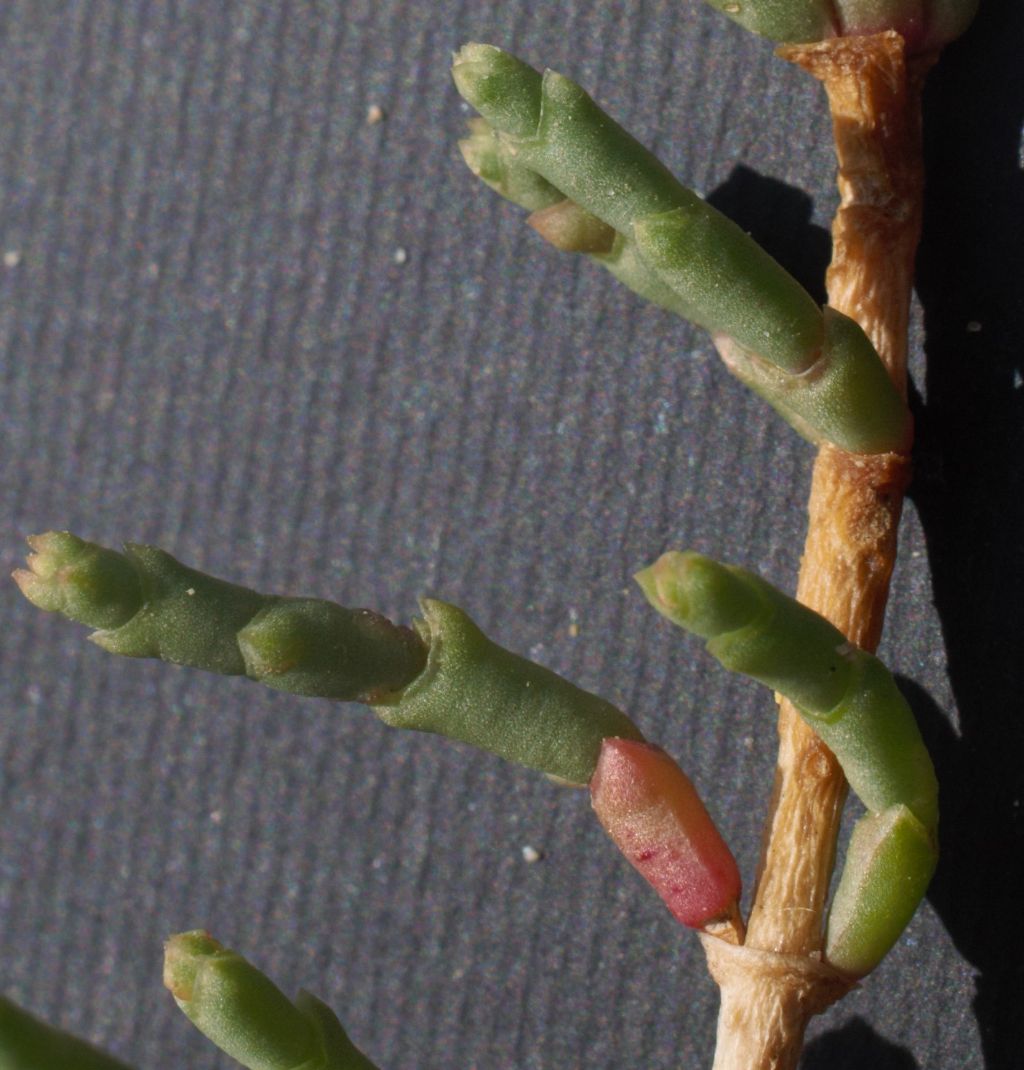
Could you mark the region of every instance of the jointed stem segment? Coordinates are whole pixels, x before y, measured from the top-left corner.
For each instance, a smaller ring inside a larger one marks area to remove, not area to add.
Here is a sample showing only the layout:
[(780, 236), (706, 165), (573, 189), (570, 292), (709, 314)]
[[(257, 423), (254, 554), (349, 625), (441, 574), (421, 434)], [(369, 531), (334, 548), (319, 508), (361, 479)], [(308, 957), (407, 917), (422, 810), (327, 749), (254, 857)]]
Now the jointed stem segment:
[(332, 1010), (307, 992), (300, 992), (294, 1001), (288, 999), (273, 982), (238, 953), (225, 948), (205, 932), (195, 931), (172, 936), (165, 946), (164, 982), (182, 1011), (200, 1031), (247, 1070), (377, 1070), (352, 1043)]
[(862, 976), (874, 968), (902, 932), (924, 894), (936, 864), (937, 784), (932, 765), (910, 710), (887, 669), (875, 657), (852, 644), (828, 621), (744, 570), (725, 566), (696, 554), (669, 553), (638, 577), (653, 605), (674, 622), (708, 640), (708, 649), (725, 667), (749, 675), (784, 696), (835, 755), (856, 792), (871, 813), (857, 825), (829, 923), (825, 953), (830, 964), (847, 975)]
[(42, 608), (57, 611), (81, 623), (114, 625), (92, 634), (93, 641), (112, 653), (155, 658), (224, 674), (244, 675), (279, 690), (303, 695), (367, 703), (390, 726), (437, 733), (468, 743), (581, 787), (590, 782), (604, 738), (643, 739), (631, 719), (611, 704), (489, 640), (461, 608), (427, 598), (415, 631), (396, 625), (370, 610), (354, 610), (320, 599), (298, 599), (264, 595), (193, 570), (157, 548), (131, 544), (122, 555), (63, 532), (31, 537), (30, 569), (14, 574), (26, 597)]
[[(860, 326), (836, 309), (819, 309), (808, 293), (739, 227), (679, 183), (659, 160), (602, 111), (578, 85), (551, 70), (541, 74), (501, 49), (470, 43), (457, 56), (452, 72), (459, 91), (482, 114), (488, 126), (476, 122), (462, 148), (468, 165), (495, 190), (535, 212), (552, 210), (563, 197), (616, 234), (610, 250), (595, 257), (642, 295), (711, 331), (731, 370), (779, 411), (796, 430), (815, 442), (831, 442), (858, 453), (880, 453), (905, 447), (910, 431), (908, 413)], [(578, 251), (594, 251), (588, 240), (575, 239)], [(555, 243), (573, 249), (573, 238)], [(586, 232), (576, 216), (576, 234)]]

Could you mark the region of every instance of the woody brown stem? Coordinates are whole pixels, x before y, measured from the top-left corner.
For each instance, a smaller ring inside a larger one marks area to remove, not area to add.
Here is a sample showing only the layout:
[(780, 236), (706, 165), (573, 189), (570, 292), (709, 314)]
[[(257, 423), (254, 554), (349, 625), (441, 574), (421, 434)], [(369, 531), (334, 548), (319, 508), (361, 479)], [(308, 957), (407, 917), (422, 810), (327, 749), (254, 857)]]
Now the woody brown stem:
[[(797, 1066), (806, 1022), (851, 987), (823, 963), (824, 915), (846, 785), (837, 761), (787, 701), (781, 701), (779, 723), (780, 748), (762, 858), (745, 945), (747, 964), (744, 969), (723, 969), (715, 953), (708, 960), (723, 992), (715, 1070), (783, 1070)], [(927, 62), (907, 66), (902, 38), (894, 32), (781, 48), (783, 57), (800, 65), (824, 83), (832, 111), (841, 202), (833, 227), (833, 259), (827, 277), (829, 304), (860, 322), (879, 352), (896, 386), (905, 396), (908, 310), (921, 213), (920, 88)], [(823, 615), (859, 646), (874, 651), (881, 636), (904, 491), (911, 473), (908, 455), (857, 456), (825, 445), (816, 460), (808, 509), (809, 524), (796, 596)]]

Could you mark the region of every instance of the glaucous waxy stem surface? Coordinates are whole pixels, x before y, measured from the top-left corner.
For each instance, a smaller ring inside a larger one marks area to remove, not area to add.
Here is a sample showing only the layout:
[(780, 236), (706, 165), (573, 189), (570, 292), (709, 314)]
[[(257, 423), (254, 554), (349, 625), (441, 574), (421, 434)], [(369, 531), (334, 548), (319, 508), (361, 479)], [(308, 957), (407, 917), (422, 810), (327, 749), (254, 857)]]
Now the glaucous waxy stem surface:
[(933, 767), (911, 711), (888, 670), (878, 659), (853, 645), (828, 621), (749, 572), (694, 553), (671, 552), (636, 577), (652, 605), (671, 621), (707, 640), (707, 649), (727, 668), (754, 678), (789, 699), (837, 757), (850, 784), (870, 812), (855, 828), (829, 923), (826, 948), (830, 963), (858, 977), (873, 968), (897, 938), (925, 892), (937, 860), (938, 791)]
[(205, 932), (195, 931), (170, 937), (165, 947), (164, 982), (181, 1010), (204, 1035), (247, 1070), (376, 1070), (372, 1063), (352, 1044), (334, 1013), (312, 995), (301, 991), (293, 1003), (259, 970), (237, 953), (225, 948)]
[[(801, 433), (815, 442), (830, 442), (855, 454), (902, 450), (909, 438), (909, 414), (870, 343), (856, 323), (832, 309), (824, 314), (804, 289), (742, 229), (677, 181), (665, 166), (605, 113), (577, 84), (552, 71), (542, 74), (492, 45), (468, 44), (457, 54), (452, 73), (459, 91), (481, 114), (486, 123), (475, 122), (461, 148), (467, 163), (493, 190), (534, 212), (533, 224), (559, 248), (588, 253), (642, 296), (711, 331), (729, 367)], [(615, 234), (600, 232), (597, 221)]]
[(427, 598), (418, 631), (396, 625), (370, 610), (353, 610), (325, 600), (272, 597), (205, 575), (151, 546), (130, 545), (122, 555), (62, 532), (30, 539), (36, 552), (14, 578), (33, 603), (91, 625), (100, 620), (116, 624), (92, 634), (92, 640), (110, 652), (152, 658), (230, 675), (244, 675), (283, 692), (369, 704), (388, 725), (446, 735), (582, 787), (590, 781), (605, 737), (643, 739), (633, 722), (613, 705), (491, 641), (458, 607)]

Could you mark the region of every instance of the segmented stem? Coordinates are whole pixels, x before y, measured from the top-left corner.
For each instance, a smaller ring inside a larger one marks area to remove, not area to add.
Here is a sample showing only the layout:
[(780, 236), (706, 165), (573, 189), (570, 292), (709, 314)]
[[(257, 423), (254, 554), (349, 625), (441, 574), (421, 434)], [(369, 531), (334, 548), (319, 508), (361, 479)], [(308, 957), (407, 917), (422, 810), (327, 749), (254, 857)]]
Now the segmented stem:
[(228, 949), (202, 930), (172, 936), (165, 945), (164, 982), (181, 1010), (204, 1035), (247, 1070), (376, 1070), (375, 1066), (352, 1043), (332, 1010), (307, 992), (300, 992), (294, 1001), (288, 999), (270, 979), (240, 955)]
[(642, 296), (711, 331), (729, 369), (766, 400), (799, 432), (816, 443), (831, 442), (853, 452), (873, 454), (904, 448), (909, 436), (909, 416), (863, 330), (834, 307), (820, 310), (805, 290), (740, 228), (676, 180), (665, 166), (605, 113), (577, 84), (549, 69), (543, 75), (509, 54), (487, 45), (469, 44), (458, 53), (452, 72), (460, 93), (484, 116), (486, 126), (476, 122), (462, 148), (469, 167), (500, 194), (532, 210), (534, 226), (560, 248), (589, 253)]
[(415, 630), (398, 626), (370, 610), (354, 610), (326, 601), (264, 595), (191, 569), (157, 548), (130, 544), (123, 555), (64, 532), (31, 537), (30, 567), (13, 575), (32, 603), (101, 629), (89, 638), (108, 651), (134, 657), (149, 657), (229, 675), (243, 675), (276, 689), (301, 695), (366, 703), (387, 725), (440, 734), (470, 744), (581, 787), (590, 782), (604, 738), (643, 739), (635, 724), (615, 706), (489, 640), (461, 608), (427, 598)]
[(887, 953), (916, 909), (932, 875), (937, 858), (938, 791), (933, 767), (911, 712), (890, 673), (877, 658), (852, 644), (826, 619), (743, 569), (727, 566), (697, 554), (669, 553), (637, 577), (653, 605), (673, 622), (707, 639), (707, 648), (725, 667), (752, 677), (786, 698), (833, 753), (870, 815), (856, 825), (827, 933), (826, 957), (831, 965), (848, 976), (864, 976)]

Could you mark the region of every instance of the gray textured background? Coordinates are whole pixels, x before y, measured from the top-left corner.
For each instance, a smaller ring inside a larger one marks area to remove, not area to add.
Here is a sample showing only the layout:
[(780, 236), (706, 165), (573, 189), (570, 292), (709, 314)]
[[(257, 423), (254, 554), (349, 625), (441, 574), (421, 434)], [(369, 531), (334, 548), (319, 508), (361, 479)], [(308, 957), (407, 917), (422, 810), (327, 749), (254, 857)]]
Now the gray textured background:
[[(16, 566), (24, 533), (65, 526), (97, 541), (156, 541), (188, 562), (267, 590), (322, 594), (408, 619), (422, 591), (462, 603), (494, 636), (624, 705), (704, 789), (749, 879), (776, 749), (768, 696), (724, 673), (644, 607), (628, 576), (665, 548), (689, 546), (750, 566), (791, 588), (798, 565), (811, 451), (720, 369), (705, 336), (644, 307), (586, 264), (549, 252), (512, 211), (472, 181), (453, 148), (466, 116), (445, 73), (450, 51), (467, 38), (494, 41), (576, 77), (680, 174), (754, 232), (812, 287), (820, 288), (834, 197), (829, 125), (818, 85), (695, 0), (510, 0), (500, 3), (395, 0), (5, 0), (0, 9), (0, 413), (0, 561)], [(538, 776), (432, 738), (388, 732), (366, 713), (145, 662), (118, 662), (85, 643), (80, 629), (33, 612), (8, 584), (0, 592), (0, 984), (5, 993), (144, 1069), (227, 1066), (180, 1018), (158, 982), (161, 938), (201, 924), (251, 955), (289, 989), (303, 984), (337, 1007), (356, 1041), (386, 1068), (697, 1068), (710, 1063), (716, 1001), (698, 950), (603, 839), (582, 795), (556, 790)], [(921, 716), (943, 778), (945, 858), (933, 892), (900, 946), (863, 988), (813, 1026), (808, 1070), (1021, 1067), (1021, 818), (1021, 418), (1021, 10), (994, 2), (931, 78), (927, 140), (931, 177), (913, 345), (920, 449), (883, 650)]]

